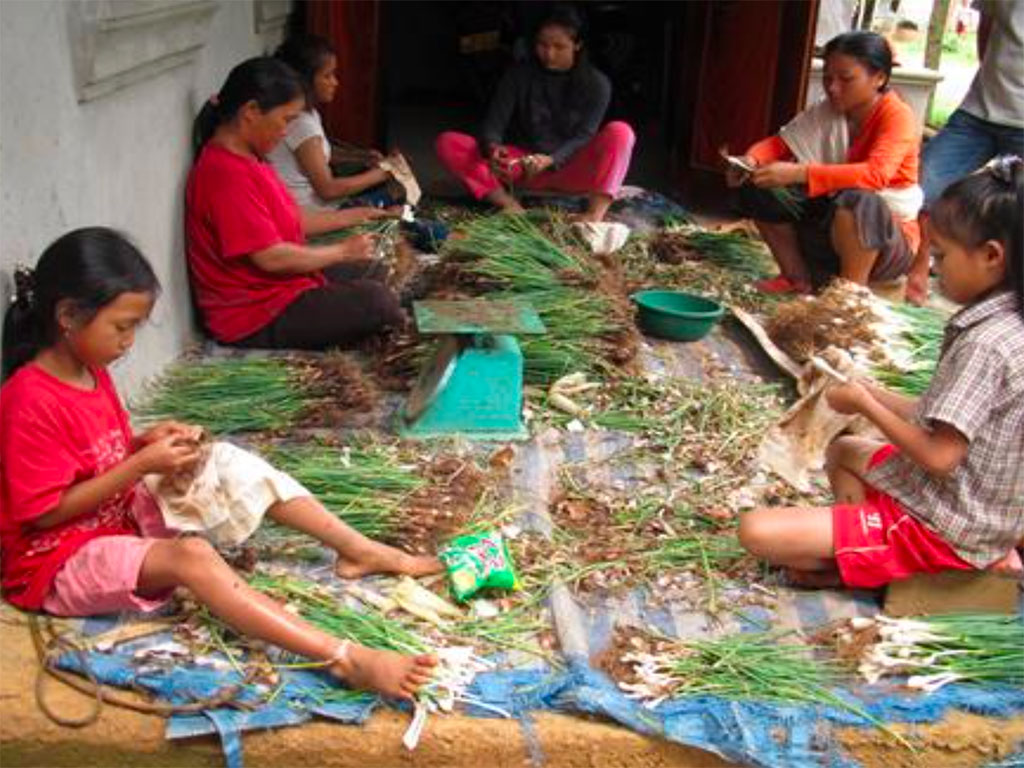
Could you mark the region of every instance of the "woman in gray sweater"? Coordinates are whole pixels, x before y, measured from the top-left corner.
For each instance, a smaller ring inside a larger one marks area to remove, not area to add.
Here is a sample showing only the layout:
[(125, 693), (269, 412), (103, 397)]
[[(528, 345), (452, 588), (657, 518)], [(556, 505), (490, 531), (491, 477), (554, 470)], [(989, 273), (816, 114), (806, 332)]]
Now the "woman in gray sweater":
[(588, 195), (589, 204), (583, 220), (601, 222), (620, 188), (629, 166), (635, 138), (632, 128), (625, 122), (613, 121), (600, 128), (612, 94), (609, 79), (589, 63), (581, 39), (581, 19), (570, 7), (556, 7), (537, 28), (531, 60), (512, 67), (504, 76), (492, 100), (478, 138), (457, 131), (440, 134), (435, 147), (442, 163), (465, 184), (475, 199), (486, 199), (509, 213), (522, 211), (513, 189), (545, 190)]

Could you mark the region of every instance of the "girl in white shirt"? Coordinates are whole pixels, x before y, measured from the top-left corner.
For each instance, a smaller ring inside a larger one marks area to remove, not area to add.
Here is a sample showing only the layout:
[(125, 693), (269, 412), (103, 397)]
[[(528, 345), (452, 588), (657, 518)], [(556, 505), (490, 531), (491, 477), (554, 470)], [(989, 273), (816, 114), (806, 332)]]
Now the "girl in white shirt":
[(321, 209), (335, 207), (330, 204), (340, 199), (353, 196), (385, 183), (391, 175), (376, 165), (383, 157), (379, 152), (369, 151), (372, 167), (356, 175), (335, 177), (331, 170), (332, 149), (325, 133), (317, 105), (331, 103), (339, 86), (337, 75), (337, 57), (328, 41), (316, 36), (289, 37), (276, 51), (275, 57), (292, 67), (300, 76), (306, 87), (307, 108), (297, 119), (290, 123), (285, 137), (268, 157), (292, 193), (298, 205), (303, 208)]

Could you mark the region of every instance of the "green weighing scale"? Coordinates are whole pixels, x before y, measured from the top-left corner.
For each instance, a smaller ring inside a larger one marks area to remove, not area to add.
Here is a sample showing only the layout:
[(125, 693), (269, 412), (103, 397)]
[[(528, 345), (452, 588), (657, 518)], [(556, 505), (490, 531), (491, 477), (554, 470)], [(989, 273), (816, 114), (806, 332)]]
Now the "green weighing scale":
[(523, 390), (523, 356), (514, 334), (542, 334), (547, 331), (536, 311), (528, 303), (502, 300), (466, 300), (452, 301), (429, 300), (414, 302), (413, 308), (418, 332), (439, 337), (434, 354), (423, 370), (399, 416), (398, 432), (404, 437), (419, 438), (459, 435), (474, 439), (495, 440), (524, 439), (529, 434), (522, 420)]

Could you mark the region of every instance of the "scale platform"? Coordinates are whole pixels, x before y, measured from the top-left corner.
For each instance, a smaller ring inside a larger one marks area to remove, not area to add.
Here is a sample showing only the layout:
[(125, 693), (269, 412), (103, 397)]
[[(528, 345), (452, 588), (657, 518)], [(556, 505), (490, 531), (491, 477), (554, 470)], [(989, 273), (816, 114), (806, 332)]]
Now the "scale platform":
[(529, 433), (522, 421), (523, 387), (523, 356), (515, 336), (544, 334), (547, 330), (531, 305), (520, 301), (475, 299), (454, 301), (431, 300), (414, 302), (413, 309), (420, 334), (438, 336), (438, 343), (399, 415), (398, 431), (403, 437), (422, 438), (461, 435), (471, 439), (494, 440), (525, 439)]

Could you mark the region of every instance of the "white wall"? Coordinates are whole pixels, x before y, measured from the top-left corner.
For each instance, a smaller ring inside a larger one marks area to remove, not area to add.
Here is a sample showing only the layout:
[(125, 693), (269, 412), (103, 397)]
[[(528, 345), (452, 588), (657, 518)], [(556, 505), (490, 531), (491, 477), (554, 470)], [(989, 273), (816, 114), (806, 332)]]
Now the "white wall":
[[(123, 393), (129, 394), (182, 350), (196, 333), (192, 327), (183, 246), (183, 188), (191, 158), (190, 139), (192, 118), (198, 105), (216, 91), (233, 65), (274, 45), (281, 30), (256, 34), (252, 0), (222, 0), (208, 23), (206, 43), (193, 61), (80, 104), (76, 90), (69, 15), (106, 6), (93, 0), (0, 0), (0, 305), (5, 310), (11, 292), (11, 273), (16, 262), (34, 263), (41, 251), (59, 235), (79, 226), (104, 225), (126, 230), (153, 264), (165, 289), (149, 325), (141, 331), (131, 354), (113, 368)], [(145, 6), (171, 5), (181, 0), (165, 0)]]

